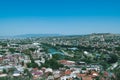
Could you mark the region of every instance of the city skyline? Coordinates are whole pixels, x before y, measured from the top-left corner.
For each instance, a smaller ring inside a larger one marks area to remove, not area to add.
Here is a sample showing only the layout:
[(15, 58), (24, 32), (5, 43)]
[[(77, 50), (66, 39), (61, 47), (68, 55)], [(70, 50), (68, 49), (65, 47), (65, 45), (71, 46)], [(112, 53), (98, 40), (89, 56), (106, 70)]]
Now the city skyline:
[(43, 1), (37, 0), (16, 0), (18, 1), (14, 0), (8, 1), (10, 0), (3, 0), (5, 1), (0, 1), (0, 35), (4, 36), (5, 35), (10, 35), (29, 34), (63, 34), (67, 35), (76, 34), (81, 34), (100, 33), (120, 33), (119, 31), (120, 27), (120, 4), (119, 6), (120, 1), (116, 0), (92, 0), (91, 1), (87, 0), (63, 0), (50, 0), (52, 1), (47, 0)]

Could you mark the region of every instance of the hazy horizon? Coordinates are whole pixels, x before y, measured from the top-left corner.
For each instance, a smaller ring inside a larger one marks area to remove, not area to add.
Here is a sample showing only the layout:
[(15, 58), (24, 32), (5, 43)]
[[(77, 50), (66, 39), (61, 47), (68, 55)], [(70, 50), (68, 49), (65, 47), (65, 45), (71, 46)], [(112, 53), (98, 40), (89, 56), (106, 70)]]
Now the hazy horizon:
[(82, 34), (101, 33), (116, 33), (116, 34), (120, 33), (120, 4), (119, 6), (120, 1), (118, 0), (89, 0), (64, 0), (46, 0), (42, 1), (38, 0), (3, 0), (5, 1), (0, 1), (0, 36), (14, 35), (29, 34), (53, 34), (76, 35)]

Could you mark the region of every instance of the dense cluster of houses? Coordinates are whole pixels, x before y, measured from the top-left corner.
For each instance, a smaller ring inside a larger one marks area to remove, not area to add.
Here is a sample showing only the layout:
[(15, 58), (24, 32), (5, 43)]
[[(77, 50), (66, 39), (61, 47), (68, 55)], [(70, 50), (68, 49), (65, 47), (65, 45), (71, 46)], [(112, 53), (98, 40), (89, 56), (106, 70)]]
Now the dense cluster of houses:
[[(37, 66), (40, 66), (45, 63), (46, 59), (48, 60), (52, 58), (52, 54), (45, 53), (42, 49), (41, 45), (38, 43), (34, 41), (32, 44), (17, 44), (7, 43), (7, 46), (4, 47), (0, 45), (0, 77), (8, 77), (6, 76), (15, 77), (29, 76), (25, 72), (26, 68), (31, 75), (32, 75), (33, 79), (34, 80), (42, 80), (40, 79), (49, 80), (96, 80), (99, 76), (101, 79), (102, 80), (106, 80), (108, 77), (108, 80), (109, 80), (109, 77), (114, 77), (114, 74), (113, 74), (109, 72), (104, 71), (101, 65), (97, 64), (91, 64), (93, 63), (87, 64), (86, 62), (82, 61), (76, 61), (78, 62), (67, 60), (58, 60), (58, 64), (59, 63), (64, 65), (64, 68), (60, 68), (55, 70), (51, 68), (41, 67), (43, 68), (37, 68), (39, 67), (33, 68), (28, 68), (27, 63), (31, 63), (32, 62), (31, 57), (26, 54), (22, 51), (32, 48), (36, 49), (32, 52), (31, 53), (35, 63), (39, 65)], [(91, 36), (88, 38), (91, 40), (85, 39), (85, 41), (83, 36), (80, 40), (74, 40), (75, 39), (68, 40), (69, 38), (68, 36), (67, 39), (61, 38), (55, 38), (49, 39), (43, 38), (42, 41), (43, 39), (45, 43), (49, 43), (48, 42), (53, 45), (60, 44), (60, 45), (62, 44), (69, 45), (67, 44), (73, 45), (73, 44), (77, 45), (82, 44), (83, 46), (87, 46), (91, 45), (94, 46), (97, 44), (93, 45), (92, 43), (90, 43), (93, 38), (94, 37), (96, 40), (96, 37), (94, 36)], [(90, 57), (93, 57), (93, 55), (88, 53), (87, 51), (83, 51), (84, 55), (86, 55)], [(108, 42), (104, 42), (104, 36), (99, 36), (101, 42), (105, 43), (106, 44)], [(10, 52), (9, 49), (12, 48), (19, 52)], [(75, 50), (78, 48), (67, 48), (69, 49)], [(101, 76), (101, 72), (102, 74), (104, 76)], [(98, 55), (97, 55), (98, 57), (100, 56)], [(74, 38), (76, 39), (76, 37)], [(108, 43), (107, 45), (109, 45)], [(54, 63), (53, 65), (55, 65)], [(47, 40), (44, 40), (45, 39)], [(49, 41), (50, 40), (52, 41)], [(89, 42), (86, 42), (87, 41)], [(99, 47), (99, 44), (98, 45)]]

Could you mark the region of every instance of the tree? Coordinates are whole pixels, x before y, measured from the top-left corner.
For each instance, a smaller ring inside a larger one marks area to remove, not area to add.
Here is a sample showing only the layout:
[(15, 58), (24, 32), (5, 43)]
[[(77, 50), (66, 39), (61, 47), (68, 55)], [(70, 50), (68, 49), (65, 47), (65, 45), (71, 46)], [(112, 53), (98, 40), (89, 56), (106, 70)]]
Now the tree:
[(29, 69), (24, 69), (24, 73), (28, 74), (26, 75), (30, 77), (28, 78), (32, 78), (32, 74), (27, 70)]
[(24, 66), (24, 61), (23, 62), (22, 60), (21, 65)]
[(15, 49), (13, 48), (9, 48), (9, 51), (12, 53), (16, 52), (15, 51)]
[(39, 67), (37, 63), (27, 63), (27, 67), (30, 68), (34, 68)]
[(49, 59), (51, 60), (47, 60), (43, 65), (42, 63), (42, 67), (46, 67), (49, 68), (47, 67), (54, 69), (60, 69), (58, 68), (63, 67), (65, 66), (59, 63), (54, 59)]
[(4, 47), (7, 47), (7, 43), (2, 43), (0, 44)]
[(29, 55), (31, 62), (31, 63), (35, 63), (33, 58), (31, 54), (29, 54)]
[(117, 62), (118, 58), (117, 55), (113, 54), (108, 55), (110, 56), (110, 60), (108, 60), (109, 63), (113, 63)]
[(33, 52), (37, 49), (34, 48), (30, 48), (28, 49)]
[(27, 55), (30, 55), (31, 51), (28, 49), (24, 49), (26, 50), (21, 51)]
[(102, 65), (104, 70), (106, 70), (109, 66), (109, 64), (107, 62), (103, 61), (102, 62), (101, 60), (100, 65)]
[(100, 80), (100, 77), (96, 77), (96, 79), (94, 80)]
[(60, 54), (53, 54), (52, 57), (53, 55), (53, 59), (58, 60), (59, 60), (64, 57)]
[(86, 70), (86, 68), (84, 67), (82, 67), (82, 70)]
[(6, 69), (3, 69), (3, 73), (7, 73)]
[(113, 70), (113, 71), (115, 75), (115, 79), (113, 80), (119, 80), (120, 78), (120, 66), (118, 66), (118, 67)]

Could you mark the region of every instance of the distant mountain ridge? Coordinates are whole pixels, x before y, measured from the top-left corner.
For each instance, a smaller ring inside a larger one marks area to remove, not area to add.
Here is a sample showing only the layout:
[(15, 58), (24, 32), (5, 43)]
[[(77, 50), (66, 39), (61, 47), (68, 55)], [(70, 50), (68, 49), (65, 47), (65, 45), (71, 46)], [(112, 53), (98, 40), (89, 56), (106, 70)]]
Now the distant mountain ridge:
[(25, 38), (38, 37), (56, 37), (59, 36), (57, 37), (62, 36), (83, 36), (88, 35), (86, 36), (94, 35), (98, 36), (96, 35), (115, 35), (120, 36), (120, 34), (116, 34), (108, 33), (91, 33), (93, 34), (88, 34), (74, 35), (69, 35), (55, 34), (24, 34), (11, 36), (0, 36), (0, 39), (6, 39), (19, 38)]
[(17, 38), (25, 38), (38, 37), (49, 37), (60, 36), (64, 36), (60, 34), (22, 34), (20, 35), (8, 36), (0, 36), (0, 39), (4, 39)]
[(12, 37), (24, 37), (22, 38), (31, 37), (50, 37), (59, 36), (63, 36), (60, 34), (24, 34), (20, 35), (16, 35)]

